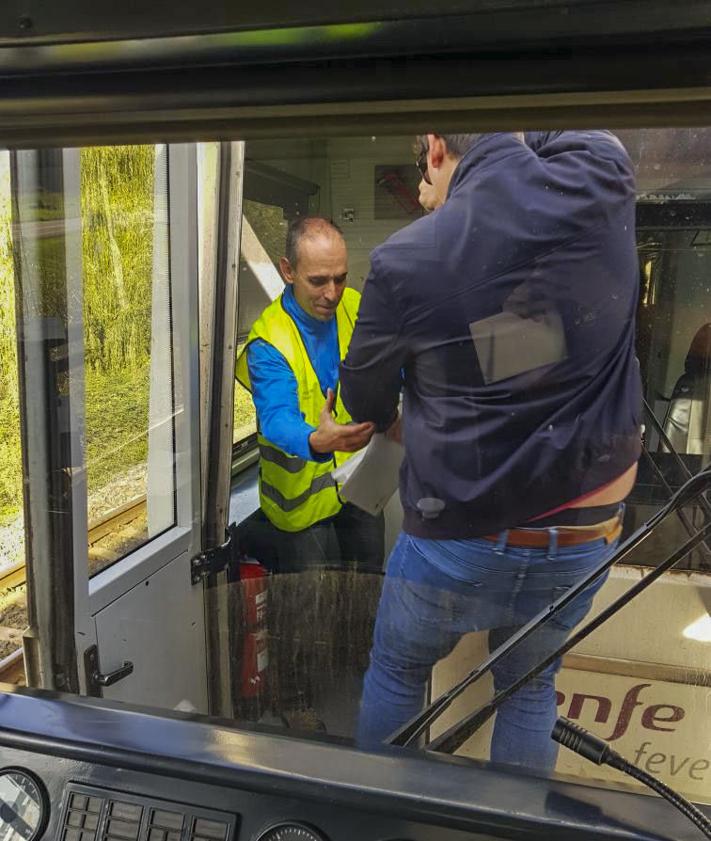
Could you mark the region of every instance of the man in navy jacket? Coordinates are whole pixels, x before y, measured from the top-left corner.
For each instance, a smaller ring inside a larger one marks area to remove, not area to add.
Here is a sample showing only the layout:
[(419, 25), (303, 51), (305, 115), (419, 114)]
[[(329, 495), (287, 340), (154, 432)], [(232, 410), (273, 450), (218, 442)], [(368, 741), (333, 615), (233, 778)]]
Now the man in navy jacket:
[[(492, 648), (603, 559), (620, 535), (620, 504), (634, 483), (640, 448), (641, 387), (634, 346), (634, 321), (638, 290), (635, 236), (635, 189), (631, 163), (619, 140), (605, 131), (420, 136), (418, 165), (441, 207), (396, 234), (374, 251), (357, 324), (341, 373), (342, 400), (355, 420), (375, 422), (382, 431), (396, 423), (398, 400), (404, 394), (402, 433), (406, 453), (400, 485), (404, 528), (389, 561), (361, 709), (359, 740), (374, 746), (419, 711), (431, 668), (467, 631), (488, 629)], [(555, 764), (556, 748), (549, 736), (555, 717), (555, 664), (500, 707), (495, 726), (491, 758), (549, 769)], [(590, 609), (593, 587), (493, 672), (496, 689), (502, 689), (561, 642)]]

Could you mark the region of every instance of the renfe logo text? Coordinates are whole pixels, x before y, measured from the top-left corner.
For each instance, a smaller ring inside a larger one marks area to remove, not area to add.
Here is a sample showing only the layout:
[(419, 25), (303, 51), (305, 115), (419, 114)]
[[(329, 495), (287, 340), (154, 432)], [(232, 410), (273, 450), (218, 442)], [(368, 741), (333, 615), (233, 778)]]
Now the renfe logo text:
[[(626, 733), (634, 715), (639, 715), (642, 727), (649, 730), (671, 732), (677, 729), (675, 725), (685, 717), (686, 713), (682, 707), (668, 704), (646, 704), (640, 697), (643, 691), (652, 685), (648, 683), (642, 683), (631, 687), (626, 693), (616, 714), (613, 713), (613, 701), (608, 696), (578, 693), (573, 693), (567, 710), (564, 714), (570, 719), (579, 720), (584, 710), (589, 713), (591, 707), (595, 707), (594, 721), (603, 724), (612, 723), (612, 728), (610, 734), (599, 736), (606, 741), (615, 741)], [(556, 694), (558, 707), (566, 704), (566, 695), (558, 690)]]

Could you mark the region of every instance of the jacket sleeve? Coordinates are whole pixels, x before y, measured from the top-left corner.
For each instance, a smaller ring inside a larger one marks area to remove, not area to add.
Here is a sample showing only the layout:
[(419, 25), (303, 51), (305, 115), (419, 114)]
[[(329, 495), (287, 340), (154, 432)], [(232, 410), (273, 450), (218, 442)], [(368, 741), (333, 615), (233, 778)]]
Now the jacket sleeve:
[(347, 355), (340, 367), (340, 384), (342, 401), (356, 422), (374, 422), (380, 432), (386, 430), (396, 417), (402, 383), (402, 370), (406, 360), (406, 346), (401, 334), (401, 322), (397, 303), (385, 276), (378, 268), (378, 262), (373, 254), (371, 271), (364, 288), (357, 321)]
[(307, 460), (325, 462), (331, 458), (331, 454), (318, 454), (312, 451), (309, 444), (309, 437), (315, 428), (306, 422), (300, 410), (296, 378), (286, 360), (278, 350), (265, 341), (257, 339), (247, 348), (249, 373), (252, 389), (252, 397), (256, 409), (259, 426), (262, 435), (286, 453)]

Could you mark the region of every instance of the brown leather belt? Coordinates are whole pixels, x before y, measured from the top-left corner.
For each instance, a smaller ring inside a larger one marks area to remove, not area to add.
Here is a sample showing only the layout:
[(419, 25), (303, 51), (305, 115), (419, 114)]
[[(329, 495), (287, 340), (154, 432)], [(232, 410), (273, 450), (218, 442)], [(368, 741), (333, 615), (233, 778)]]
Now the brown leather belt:
[[(562, 547), (578, 545), (596, 540), (603, 539), (609, 544), (618, 538), (622, 531), (622, 523), (620, 517), (616, 517), (603, 523), (589, 526), (569, 527), (571, 526), (557, 528), (557, 546)], [(518, 528), (508, 530), (506, 545), (523, 548), (548, 548), (550, 544), (550, 533), (553, 528), (537, 529), (524, 529)], [(487, 535), (483, 538), (493, 542), (499, 542), (501, 535)]]

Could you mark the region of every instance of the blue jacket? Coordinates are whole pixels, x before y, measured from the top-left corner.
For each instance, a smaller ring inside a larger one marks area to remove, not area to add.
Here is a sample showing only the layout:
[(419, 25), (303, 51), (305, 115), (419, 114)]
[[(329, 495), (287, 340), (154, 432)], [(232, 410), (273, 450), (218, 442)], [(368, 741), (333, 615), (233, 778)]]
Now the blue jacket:
[[(281, 353), (268, 343), (258, 339), (251, 343), (247, 350), (247, 357), (253, 397), (261, 432), (267, 439), (286, 452), (306, 460), (329, 461), (331, 454), (317, 454), (311, 450), (308, 439), (314, 428), (305, 421), (299, 406), (296, 379), (291, 368)], [(339, 353), (336, 319), (324, 323), (306, 313), (297, 302), (292, 288), (289, 284), (285, 289), (282, 298), (284, 308), (297, 325), (322, 390), (325, 404), (327, 388), (336, 389), (338, 380)]]
[(641, 385), (634, 344), (638, 281), (635, 233), (635, 187), (631, 163), (619, 140), (605, 131), (544, 133), (528, 137), (528, 146), (514, 134), (493, 134), (480, 137), (456, 167), (445, 205), (392, 236), (373, 252), (354, 336), (341, 370), (342, 399), (354, 419), (387, 426), (395, 415), (399, 392), (404, 385), (403, 431), (406, 455), (400, 478), (405, 530), (414, 535), (444, 539), (482, 536), (521, 524), (612, 481), (636, 461), (640, 453)]

